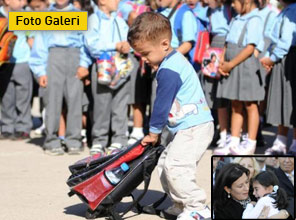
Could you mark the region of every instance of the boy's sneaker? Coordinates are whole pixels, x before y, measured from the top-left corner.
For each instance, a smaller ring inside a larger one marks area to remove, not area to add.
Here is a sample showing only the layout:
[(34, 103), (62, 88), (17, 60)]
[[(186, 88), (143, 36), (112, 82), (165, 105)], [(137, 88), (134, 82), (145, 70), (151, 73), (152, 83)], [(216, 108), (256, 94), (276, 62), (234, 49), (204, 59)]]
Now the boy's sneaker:
[(45, 150), (45, 154), (53, 156), (59, 156), (64, 154), (64, 151), (62, 147), (56, 147), (54, 148), (46, 148)]
[(94, 146), (93, 144), (90, 150), (90, 155), (94, 155), (100, 153), (103, 155), (105, 151), (104, 152), (104, 147), (100, 144), (95, 144)]
[(182, 213), (183, 209), (181, 205), (176, 203), (173, 204), (173, 205), (164, 210), (160, 212), (160, 217), (167, 219), (176, 219), (178, 215), (180, 215)]
[(45, 133), (45, 126), (43, 123), (39, 128), (35, 129), (34, 132), (36, 135), (44, 135)]
[(2, 132), (0, 135), (0, 140), (11, 140), (15, 137), (14, 136), (12, 133), (8, 132)]
[(279, 141), (275, 140), (272, 147), (267, 149), (265, 152), (265, 155), (281, 155), (286, 154), (286, 145), (281, 144)]
[(83, 147), (67, 147), (68, 153), (70, 155), (78, 155), (83, 151)]
[(210, 219), (211, 217), (211, 212), (207, 206), (205, 209), (197, 211), (192, 211), (186, 210), (179, 215), (177, 219), (178, 220), (193, 220)]
[(30, 139), (30, 137), (29, 133), (23, 132), (15, 132), (14, 136), (13, 136), (12, 140), (25, 140)]
[(106, 153), (107, 155), (114, 154), (122, 150), (123, 146), (121, 143), (113, 143), (106, 149)]

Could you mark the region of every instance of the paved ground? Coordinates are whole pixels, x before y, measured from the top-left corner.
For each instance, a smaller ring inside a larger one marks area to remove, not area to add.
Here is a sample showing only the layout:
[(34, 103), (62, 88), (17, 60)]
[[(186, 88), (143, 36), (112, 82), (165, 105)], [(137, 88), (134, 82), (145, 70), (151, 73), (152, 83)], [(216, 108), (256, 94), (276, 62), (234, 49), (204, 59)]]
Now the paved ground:
[[(33, 139), (27, 142), (23, 141), (0, 141), (0, 187), (1, 191), (0, 204), (1, 209), (0, 214), (0, 219), (13, 220), (38, 220), (40, 219), (45, 220), (84, 219), (84, 214), (87, 207), (75, 196), (70, 198), (67, 196), (68, 188), (66, 181), (69, 176), (68, 166), (80, 159), (88, 156), (88, 151), (86, 148), (80, 156), (71, 156), (67, 155), (55, 157), (49, 156), (44, 154), (41, 146), (43, 137), (33, 137)], [(207, 203), (210, 204), (211, 169), (211, 159), (212, 150), (208, 149), (199, 164), (199, 168), (197, 171), (197, 177), (200, 184), (206, 191), (208, 196)], [(161, 187), (155, 171), (151, 183), (148, 193), (144, 199), (143, 204), (147, 203), (156, 199), (161, 195)], [(270, 127), (264, 131), (265, 139), (271, 144), (275, 134), (275, 128)], [(158, 217), (146, 215), (142, 215), (138, 216), (131, 212), (126, 216), (133, 216), (129, 219), (149, 220), (158, 219)], [(265, 148), (257, 148), (257, 153), (264, 153)], [(168, 199), (163, 206), (168, 206), (170, 203)]]

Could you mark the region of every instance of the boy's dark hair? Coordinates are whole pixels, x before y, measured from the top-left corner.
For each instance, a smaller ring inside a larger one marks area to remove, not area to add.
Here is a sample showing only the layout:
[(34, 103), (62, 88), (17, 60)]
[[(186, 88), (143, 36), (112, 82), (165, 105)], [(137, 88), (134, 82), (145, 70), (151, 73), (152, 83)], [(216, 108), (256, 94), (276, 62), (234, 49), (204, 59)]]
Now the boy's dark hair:
[(94, 12), (93, 8), (91, 4), (91, 0), (71, 0), (74, 1), (78, 1), (80, 3), (81, 7), (81, 11), (86, 11), (88, 12), (88, 16), (89, 16), (94, 13)]
[[(255, 176), (253, 182), (257, 182), (256, 181), (261, 185), (265, 187), (274, 186), (276, 185), (279, 186), (279, 181), (277, 177), (273, 172), (269, 171), (262, 171), (264, 172), (260, 172), (259, 174)], [(270, 196), (271, 197), (276, 200), (275, 201), (273, 204), (274, 204), (276, 208), (281, 209), (285, 209), (287, 206), (287, 195), (285, 191), (281, 188), (278, 188), (277, 192), (275, 193), (271, 193)]]
[(232, 184), (238, 179), (245, 173), (247, 177), (248, 176), (249, 176), (250, 171), (246, 168), (242, 166), (239, 164), (234, 163), (230, 163), (224, 166), (223, 166), (215, 180), (215, 184), (213, 192), (213, 200), (214, 210), (222, 210), (225, 205), (228, 199), (228, 196), (224, 188), (226, 186), (231, 189)]
[(167, 18), (159, 13), (151, 12), (145, 12), (137, 17), (130, 28), (128, 34), (128, 41), (131, 46), (133, 46), (137, 43), (139, 42), (150, 41), (156, 41), (162, 39), (162, 37), (168, 37), (169, 40), (171, 40), (172, 34), (170, 22)]

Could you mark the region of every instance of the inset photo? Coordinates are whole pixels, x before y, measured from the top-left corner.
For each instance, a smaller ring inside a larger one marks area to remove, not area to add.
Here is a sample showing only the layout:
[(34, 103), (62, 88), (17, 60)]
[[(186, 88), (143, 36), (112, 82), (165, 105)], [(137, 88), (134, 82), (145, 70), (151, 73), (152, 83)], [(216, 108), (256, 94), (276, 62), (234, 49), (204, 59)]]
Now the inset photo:
[(212, 191), (211, 195), (212, 219), (295, 219), (295, 205), (294, 200), (295, 196), (294, 181), (294, 168), (295, 157), (291, 156), (280, 156), (276, 157), (270, 156), (212, 156)]

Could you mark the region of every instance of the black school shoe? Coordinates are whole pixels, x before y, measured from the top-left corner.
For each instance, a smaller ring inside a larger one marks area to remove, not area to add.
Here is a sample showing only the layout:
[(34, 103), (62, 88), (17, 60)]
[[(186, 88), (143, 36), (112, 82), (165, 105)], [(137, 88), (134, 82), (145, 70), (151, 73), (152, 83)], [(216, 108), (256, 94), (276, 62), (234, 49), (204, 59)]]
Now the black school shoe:
[(11, 140), (15, 137), (14, 136), (12, 133), (6, 132), (2, 132), (0, 135), (0, 140)]
[(25, 140), (30, 139), (30, 137), (29, 133), (23, 132), (15, 132), (14, 136), (13, 136), (12, 140), (18, 141), (19, 140)]

